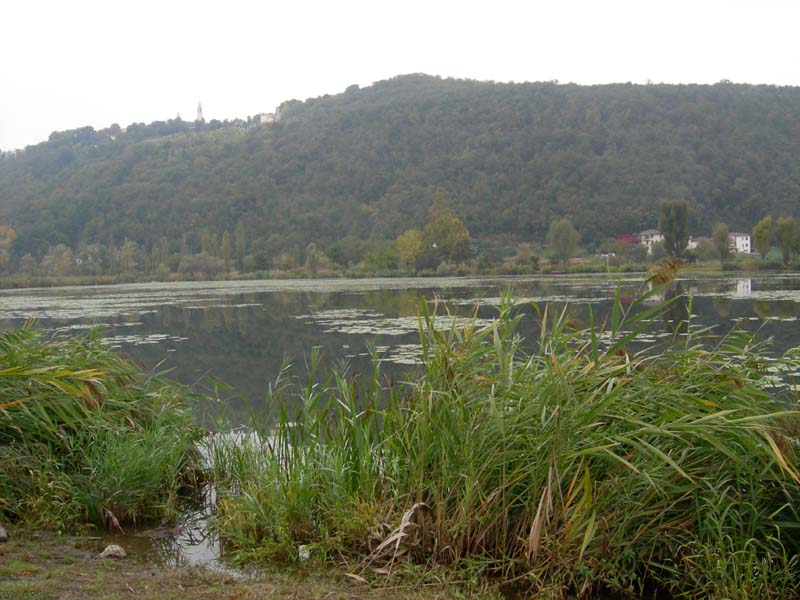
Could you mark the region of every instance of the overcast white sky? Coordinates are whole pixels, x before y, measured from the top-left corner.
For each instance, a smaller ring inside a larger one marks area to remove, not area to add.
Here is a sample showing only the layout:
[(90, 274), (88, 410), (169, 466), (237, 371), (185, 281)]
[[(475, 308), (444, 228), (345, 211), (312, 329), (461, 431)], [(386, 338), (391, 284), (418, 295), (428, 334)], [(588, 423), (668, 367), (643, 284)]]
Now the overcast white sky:
[(800, 85), (800, 0), (677, 0), (423, 1), (289, 0), (250, 2), (239, 0), (198, 1), (168, 0), (1, 0), (0, 26), (3, 54), (0, 60), (0, 149), (12, 149), (45, 140), (52, 131), (91, 125), (97, 128), (171, 118), (193, 119), (198, 101), (202, 101), (206, 119), (243, 117), (271, 109), (284, 100), (340, 92), (353, 82), (362, 85), (408, 72), (499, 81), (561, 80), (587, 84), (630, 81), (713, 83), (723, 78), (738, 82)]

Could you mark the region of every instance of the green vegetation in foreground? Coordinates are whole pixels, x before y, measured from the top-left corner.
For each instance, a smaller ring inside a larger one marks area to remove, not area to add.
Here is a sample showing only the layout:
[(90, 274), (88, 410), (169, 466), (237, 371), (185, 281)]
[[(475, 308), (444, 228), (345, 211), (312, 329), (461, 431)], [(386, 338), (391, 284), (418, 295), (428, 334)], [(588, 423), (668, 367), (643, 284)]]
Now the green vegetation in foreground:
[[(528, 326), (507, 298), (492, 327), (441, 330), (424, 304), (421, 322), (424, 368), (416, 381), (386, 388), (377, 362), (371, 377), (357, 379), (336, 372), (320, 378), (315, 356), (308, 385), (294, 398), (292, 388), (279, 381), (268, 397), (280, 420), (259, 414), (248, 434), (215, 437), (210, 448), (218, 499), (216, 527), (242, 560), (296, 563), (300, 544), (310, 552), (310, 562), (298, 562), (301, 570), (344, 561), (354, 580), (396, 584), (396, 575), (407, 575), (402, 585), (461, 580), (480, 590), (490, 580), (511, 591), (531, 591), (543, 597), (610, 592), (720, 598), (781, 598), (798, 596), (798, 500), (800, 489), (797, 448), (800, 415), (776, 386), (776, 374), (797, 372), (800, 353), (796, 348), (775, 361), (749, 335), (736, 331), (721, 337), (685, 322), (668, 351), (632, 351), (631, 341), (662, 315), (674, 319), (680, 302), (645, 309), (646, 294), (625, 311), (618, 301), (607, 325), (574, 330), (566, 316), (543, 309), (534, 351), (524, 351), (520, 340)], [(88, 521), (113, 527), (143, 519), (167, 520), (177, 513), (183, 490), (196, 488), (198, 431), (182, 389), (149, 376), (106, 349), (95, 337), (46, 339), (39, 330), (25, 328), (0, 335), (0, 518), (29, 526), (13, 533), (12, 544), (33, 525), (56, 529)], [(0, 545), (0, 597), (54, 598), (55, 566)], [(125, 579), (145, 597), (209, 597), (207, 590), (228, 584), (209, 574), (207, 588), (167, 596), (141, 579)], [(68, 584), (84, 597), (100, 596), (107, 579), (99, 569)], [(666, 279), (675, 263), (660, 268)], [(87, 566), (87, 557), (66, 557)]]
[(633, 336), (674, 305), (625, 314), (619, 303), (607, 326), (574, 331), (565, 315), (542, 310), (536, 351), (523, 352), (520, 341), (527, 327), (507, 300), (492, 327), (440, 330), (423, 304), (424, 373), (415, 381), (391, 390), (383, 386), (377, 360), (373, 377), (358, 381), (333, 373), (323, 385), (310, 383), (295, 398), (286, 385), (276, 385), (268, 402), (279, 411), (279, 425), (265, 425), (236, 440), (219, 438), (211, 449), (219, 495), (216, 525), (243, 560), (296, 560), (299, 544), (307, 545), (312, 560), (342, 560), (367, 579), (383, 580), (414, 565), (428, 572), (495, 577), (505, 586), (550, 597), (608, 591), (651, 595), (657, 590), (679, 597), (782, 598), (798, 594), (798, 502), (800, 487), (796, 441), (800, 416), (773, 387), (775, 369), (797, 370), (798, 352), (770, 362), (750, 336), (736, 331), (722, 337), (688, 323), (672, 348), (659, 353), (628, 349)]
[(143, 374), (139, 368), (108, 350), (95, 336), (66, 339), (46, 339), (42, 332), (27, 327), (0, 335), (0, 517), (34, 526), (56, 528), (90, 522), (116, 528), (128, 522), (153, 519), (168, 520), (175, 515), (183, 492), (196, 472), (198, 431), (184, 389)]

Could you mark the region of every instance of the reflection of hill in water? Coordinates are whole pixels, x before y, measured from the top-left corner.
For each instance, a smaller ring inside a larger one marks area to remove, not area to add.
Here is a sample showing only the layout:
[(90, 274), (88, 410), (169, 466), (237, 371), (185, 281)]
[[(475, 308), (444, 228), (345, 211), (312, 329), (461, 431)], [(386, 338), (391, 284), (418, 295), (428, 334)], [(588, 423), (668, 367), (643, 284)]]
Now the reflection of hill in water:
[[(357, 373), (369, 369), (368, 343), (379, 351), (388, 377), (400, 378), (413, 368), (420, 296), (444, 299), (439, 314), (449, 311), (462, 324), (474, 316), (481, 320), (493, 317), (501, 292), (512, 287), (516, 296), (541, 303), (548, 301), (559, 311), (566, 307), (569, 317), (578, 327), (589, 324), (589, 305), (596, 322), (604, 320), (618, 284), (624, 297), (632, 299), (640, 288), (640, 281), (630, 277), (609, 282), (597, 277), (569, 278), (551, 277), (535, 279), (456, 279), (361, 281), (245, 282), (217, 283), (206, 286), (194, 283), (4, 292), (0, 297), (0, 327), (19, 325), (26, 317), (37, 317), (45, 328), (82, 331), (96, 323), (105, 324), (104, 338), (149, 368), (172, 369), (171, 376), (185, 383), (209, 385), (206, 380), (212, 377), (233, 387), (219, 394), (230, 402), (223, 406), (228, 414), (243, 415), (243, 395), (257, 405), (287, 359), (299, 366), (294, 373), (301, 378), (305, 371), (303, 366), (313, 347), (320, 347), (331, 364), (346, 359)], [(695, 323), (716, 324), (722, 334), (736, 324), (774, 339), (777, 353), (800, 343), (797, 320), (800, 315), (800, 279), (795, 276), (712, 278), (680, 281), (681, 287), (691, 295)], [(519, 308), (528, 314), (521, 324), (521, 335), (532, 340), (537, 335), (535, 311), (528, 304)], [(673, 324), (659, 323), (642, 344), (650, 344), (669, 337)], [(686, 314), (686, 300), (677, 301), (667, 318), (679, 319)], [(473, 307), (478, 300), (484, 302), (475, 316)]]

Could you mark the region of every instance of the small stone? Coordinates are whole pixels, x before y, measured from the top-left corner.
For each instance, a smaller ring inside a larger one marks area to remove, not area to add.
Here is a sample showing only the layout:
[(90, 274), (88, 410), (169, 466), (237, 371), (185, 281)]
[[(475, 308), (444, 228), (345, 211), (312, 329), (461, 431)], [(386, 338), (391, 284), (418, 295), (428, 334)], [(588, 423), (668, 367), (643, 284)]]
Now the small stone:
[(112, 558), (119, 559), (126, 558), (127, 555), (124, 549), (120, 546), (115, 544), (111, 544), (106, 547), (100, 554), (100, 558)]
[(7, 533), (5, 529), (4, 529), (2, 525), (0, 525), (0, 543), (4, 543), (7, 542), (9, 538)]
[(310, 549), (305, 545), (300, 545), (298, 549), (298, 557), (299, 561), (304, 562), (309, 560), (310, 556)]

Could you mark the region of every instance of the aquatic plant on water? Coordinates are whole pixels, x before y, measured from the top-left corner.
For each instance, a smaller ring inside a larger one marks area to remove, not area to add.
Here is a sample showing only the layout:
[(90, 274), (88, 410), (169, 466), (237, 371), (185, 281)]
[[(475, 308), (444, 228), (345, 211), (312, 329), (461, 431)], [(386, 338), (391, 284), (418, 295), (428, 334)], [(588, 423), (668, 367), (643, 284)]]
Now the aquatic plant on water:
[[(490, 326), (437, 328), (426, 303), (421, 306), (422, 373), (407, 384), (390, 388), (383, 383), (377, 359), (372, 377), (354, 378), (335, 372), (320, 378), (315, 354), (308, 386), (296, 390), (281, 377), (267, 397), (267, 408), (276, 411), (277, 422), (265, 421), (247, 436), (247, 443), (219, 437), (211, 448), (219, 494), (217, 528), (242, 557), (294, 560), (300, 543), (310, 548), (312, 557), (342, 560), (366, 578), (386, 577), (410, 564), (481, 573), (510, 587), (558, 597), (607, 589), (642, 594), (656, 589), (685, 597), (788, 597), (798, 592), (798, 501), (800, 494), (796, 438), (800, 416), (766, 368), (796, 370), (797, 353), (769, 360), (764, 345), (742, 331), (723, 334), (693, 325), (689, 317), (669, 348), (635, 350), (635, 338), (678, 304), (644, 308), (646, 294), (625, 311), (618, 300), (607, 324), (574, 329), (565, 314), (539, 307), (538, 329), (534, 329), (507, 298)], [(522, 336), (535, 331), (534, 350), (523, 351)]]
[(48, 338), (38, 328), (26, 327), (0, 335), (0, 514), (38, 526), (59, 527), (87, 521), (118, 528), (128, 522), (149, 519), (167, 520), (176, 514), (183, 486), (189, 483), (198, 462), (194, 442), (200, 436), (184, 389), (147, 374), (131, 362), (111, 352), (96, 336)]

